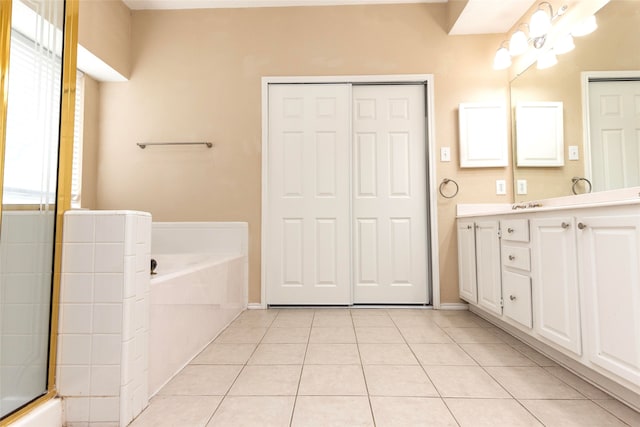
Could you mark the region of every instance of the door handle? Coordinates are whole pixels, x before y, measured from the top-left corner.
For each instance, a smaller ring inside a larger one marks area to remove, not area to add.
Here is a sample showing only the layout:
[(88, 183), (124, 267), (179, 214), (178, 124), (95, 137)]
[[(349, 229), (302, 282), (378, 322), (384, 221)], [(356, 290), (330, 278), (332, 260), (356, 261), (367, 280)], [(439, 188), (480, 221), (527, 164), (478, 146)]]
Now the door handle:
[(583, 222), (579, 222), (578, 224), (578, 228), (581, 230), (584, 230), (587, 226), (588, 225), (581, 223)]

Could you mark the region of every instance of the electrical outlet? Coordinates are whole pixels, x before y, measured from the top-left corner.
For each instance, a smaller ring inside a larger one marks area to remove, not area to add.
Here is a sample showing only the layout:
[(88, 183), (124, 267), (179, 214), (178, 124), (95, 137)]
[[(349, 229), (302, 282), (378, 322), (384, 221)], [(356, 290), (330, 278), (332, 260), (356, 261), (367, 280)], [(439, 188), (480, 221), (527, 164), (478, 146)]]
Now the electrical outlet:
[(526, 195), (527, 193), (527, 180), (522, 179), (518, 179), (520, 180), (517, 180), (517, 194), (520, 195)]
[(440, 158), (441, 162), (450, 162), (451, 160), (451, 158), (450, 147), (441, 147), (441, 156)]
[(568, 149), (568, 154), (569, 160), (579, 160), (579, 153), (578, 146), (569, 146)]
[(506, 181), (504, 180), (496, 180), (496, 194), (499, 195), (506, 195)]

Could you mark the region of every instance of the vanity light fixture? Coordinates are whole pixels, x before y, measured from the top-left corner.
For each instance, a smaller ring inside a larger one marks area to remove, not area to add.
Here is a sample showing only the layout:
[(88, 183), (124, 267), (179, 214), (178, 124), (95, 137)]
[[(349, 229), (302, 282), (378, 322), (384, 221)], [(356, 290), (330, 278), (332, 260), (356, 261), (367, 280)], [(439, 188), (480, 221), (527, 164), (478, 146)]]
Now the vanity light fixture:
[[(552, 26), (552, 22), (562, 15), (567, 11), (568, 7), (567, 5), (562, 5), (558, 10), (556, 14), (554, 14), (552, 5), (546, 1), (539, 4), (537, 9), (531, 17), (529, 25), (529, 34), (536, 49), (541, 49), (546, 42), (547, 34), (550, 30)], [(549, 8), (548, 12), (544, 9), (545, 5)]]
[(494, 58), (493, 67), (496, 70), (502, 70), (507, 68), (511, 66), (511, 56), (508, 49), (504, 45), (508, 41), (503, 41), (499, 49), (497, 50)]
[(574, 37), (579, 37), (587, 35), (591, 33), (597, 29), (597, 23), (595, 15), (592, 15), (584, 21), (576, 26), (571, 33)]
[(557, 64), (557, 58), (554, 50), (550, 49), (550, 50), (544, 52), (540, 54), (537, 60), (536, 67), (538, 69), (544, 69), (549, 68)]
[(519, 28), (523, 26), (529, 26), (522, 22), (518, 27), (517, 31), (513, 33), (509, 41), (509, 52), (511, 56), (517, 56), (523, 54), (528, 49), (528, 45), (529, 41), (526, 34), (523, 30)]
[(571, 34), (567, 34), (559, 39), (553, 49), (556, 55), (563, 54), (572, 51), (575, 47), (573, 37)]

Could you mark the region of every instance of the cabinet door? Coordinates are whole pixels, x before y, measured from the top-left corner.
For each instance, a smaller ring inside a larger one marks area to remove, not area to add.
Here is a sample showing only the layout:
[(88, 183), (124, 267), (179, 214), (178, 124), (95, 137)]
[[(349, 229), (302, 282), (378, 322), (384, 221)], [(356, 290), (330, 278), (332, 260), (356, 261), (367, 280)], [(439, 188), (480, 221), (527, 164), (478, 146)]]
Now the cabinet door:
[(530, 276), (511, 271), (505, 270), (503, 273), (503, 283), (504, 315), (528, 328), (532, 328), (531, 282)]
[(548, 340), (578, 355), (582, 354), (580, 330), (579, 295), (578, 291), (575, 225), (573, 217), (557, 217), (532, 220), (532, 262), (534, 321), (534, 330)]
[(458, 247), (459, 296), (470, 303), (477, 304), (476, 267), (475, 234), (474, 221), (458, 221), (457, 231)]
[(584, 290), (585, 317), (587, 326), (585, 331), (586, 351), (591, 362), (640, 386), (640, 215), (612, 216), (584, 217), (578, 218), (578, 241), (581, 249), (579, 267)]
[(476, 223), (476, 263), (478, 298), (478, 304), (482, 307), (498, 315), (502, 315), (502, 293), (500, 263), (500, 249), (498, 229), (499, 229), (498, 221), (480, 221)]

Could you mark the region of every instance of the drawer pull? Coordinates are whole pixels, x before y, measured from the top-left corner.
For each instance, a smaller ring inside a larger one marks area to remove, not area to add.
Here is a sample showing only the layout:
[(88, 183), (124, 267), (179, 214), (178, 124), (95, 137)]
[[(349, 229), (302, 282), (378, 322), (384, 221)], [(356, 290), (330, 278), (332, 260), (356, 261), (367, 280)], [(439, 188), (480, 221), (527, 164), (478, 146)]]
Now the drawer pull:
[(471, 225), (467, 225), (467, 229), (472, 229), (472, 226)]
[(509, 296), (511, 297), (509, 297), (511, 301), (512, 301), (516, 300), (516, 296), (512, 295)]
[(507, 232), (511, 234), (512, 233), (515, 231), (513, 228), (509, 228), (508, 227)]
[(567, 229), (571, 226), (568, 223), (564, 222), (562, 222), (561, 226), (563, 229)]
[(514, 255), (510, 255), (509, 254), (508, 259), (511, 261), (515, 260), (515, 256)]
[(587, 225), (580, 222), (579, 224), (578, 222), (578, 228), (581, 230), (585, 229), (587, 226)]

